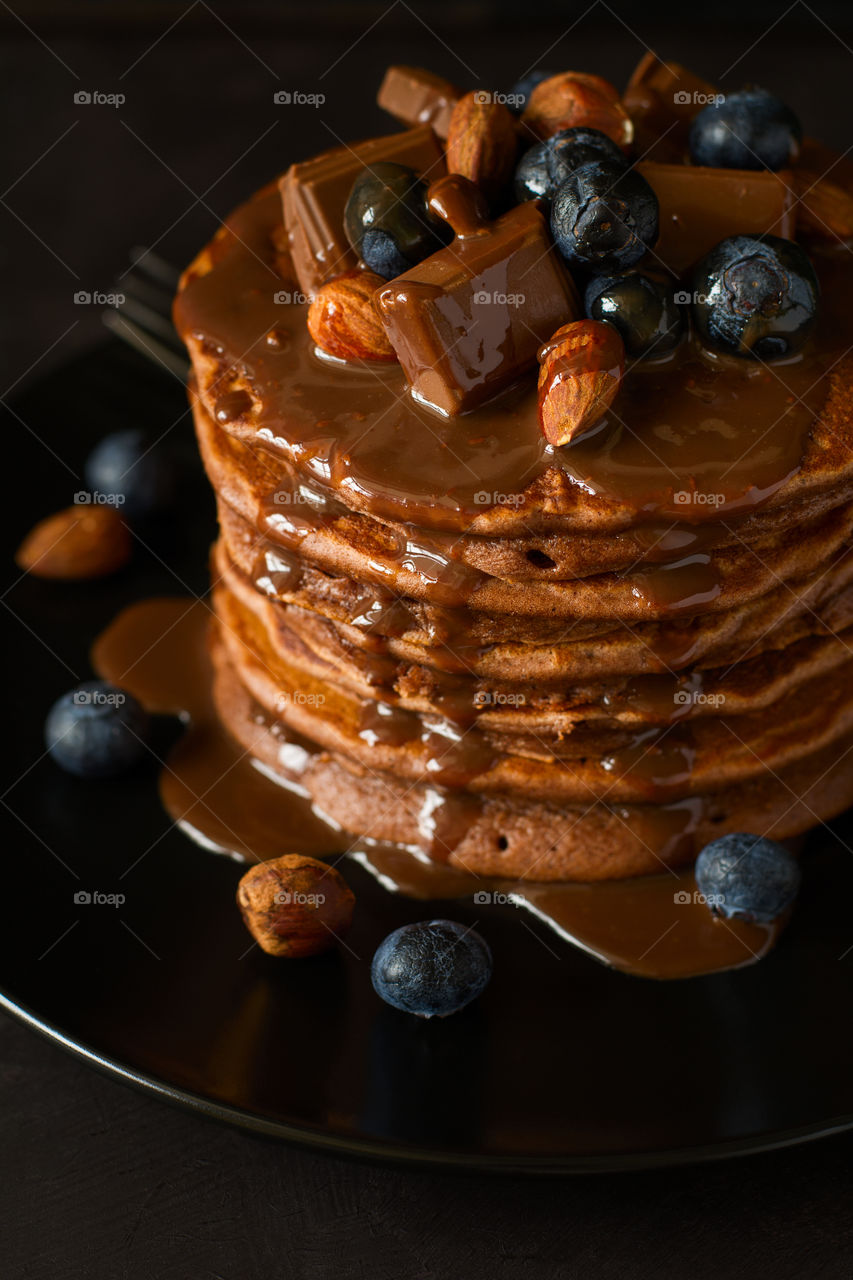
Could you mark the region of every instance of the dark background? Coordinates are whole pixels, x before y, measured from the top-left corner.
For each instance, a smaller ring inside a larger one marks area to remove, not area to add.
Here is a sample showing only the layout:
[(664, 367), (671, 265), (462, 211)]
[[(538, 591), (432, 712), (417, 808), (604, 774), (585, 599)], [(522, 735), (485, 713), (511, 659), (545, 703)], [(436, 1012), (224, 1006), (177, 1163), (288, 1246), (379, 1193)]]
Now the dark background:
[[(786, 96), (811, 131), (843, 150), (850, 146), (853, 29), (847, 4), (714, 4), (709, 6), (520, 4), (229, 5), (178, 5), (0, 5), (0, 94), (3, 100), (2, 199), (2, 399), (103, 337), (98, 308), (73, 303), (77, 290), (110, 290), (136, 244), (151, 245), (178, 266), (186, 262), (234, 204), (291, 162), (336, 142), (388, 128), (372, 100), (384, 66), (391, 61), (422, 63), (466, 86), (505, 87), (532, 65), (597, 71), (621, 85), (648, 45), (730, 88), (755, 80)], [(396, 1171), (350, 1163), (256, 1140), (166, 1107), (102, 1078), (4, 1016), (0, 1024), (0, 1145), (3, 1181), (0, 1274), (11, 1277), (252, 1280), (256, 1277), (515, 1277), (850, 1276), (852, 1137), (699, 1169), (581, 1179), (519, 1181)], [(75, 469), (81, 460), (62, 420), (27, 425)], [(323, 108), (274, 106), (272, 93), (281, 88), (327, 95)], [(79, 89), (127, 95), (122, 107), (73, 104)], [(14, 437), (4, 440), (5, 483), (14, 483)], [(32, 477), (34, 519), (38, 514), (38, 477)], [(45, 449), (45, 468), (61, 465)]]

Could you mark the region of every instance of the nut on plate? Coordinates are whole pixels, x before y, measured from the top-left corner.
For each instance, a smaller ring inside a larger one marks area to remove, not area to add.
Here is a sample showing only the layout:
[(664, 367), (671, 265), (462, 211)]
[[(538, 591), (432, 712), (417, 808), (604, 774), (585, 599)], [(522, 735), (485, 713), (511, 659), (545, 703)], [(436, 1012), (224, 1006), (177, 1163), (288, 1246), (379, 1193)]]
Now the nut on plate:
[(540, 428), (550, 444), (557, 446), (568, 444), (595, 425), (614, 401), (623, 377), (625, 353), (622, 338), (612, 325), (594, 320), (582, 320), (563, 325), (540, 351), (540, 371), (538, 383), (538, 404)]
[(446, 147), (447, 173), (461, 175), (472, 181), (489, 197), (494, 197), (509, 180), (515, 168), (518, 140), (516, 120), (505, 104), (493, 101), (489, 94), (476, 91), (465, 94), (454, 106), (450, 119)]
[(106, 576), (124, 566), (130, 558), (132, 547), (130, 532), (113, 506), (82, 503), (64, 509), (38, 522), (22, 542), (16, 554), (16, 562), (20, 568), (38, 577), (60, 580), (78, 580)]
[(614, 87), (601, 77), (578, 72), (565, 72), (543, 81), (532, 90), (526, 107), (521, 116), (521, 124), (533, 137), (543, 140), (565, 129), (582, 126), (602, 131), (622, 148), (630, 147), (634, 134), (634, 126)]
[(841, 185), (812, 171), (797, 168), (794, 172), (793, 180), (797, 198), (796, 216), (798, 232), (828, 241), (845, 240), (853, 238), (853, 194)]
[(345, 933), (351, 923), (355, 900), (353, 893), (337, 870), (321, 861), (302, 855), (288, 854), (252, 867), (239, 881), (237, 899), (245, 924), (263, 950), (276, 957), (301, 958), (319, 954), (331, 948), (337, 937)]
[(374, 298), (375, 289), (385, 286), (386, 280), (367, 270), (355, 269), (341, 274), (321, 286), (310, 303), (307, 320), (308, 330), (316, 345), (327, 354), (344, 360), (355, 359), (388, 362), (396, 361), (397, 356), (387, 337)]

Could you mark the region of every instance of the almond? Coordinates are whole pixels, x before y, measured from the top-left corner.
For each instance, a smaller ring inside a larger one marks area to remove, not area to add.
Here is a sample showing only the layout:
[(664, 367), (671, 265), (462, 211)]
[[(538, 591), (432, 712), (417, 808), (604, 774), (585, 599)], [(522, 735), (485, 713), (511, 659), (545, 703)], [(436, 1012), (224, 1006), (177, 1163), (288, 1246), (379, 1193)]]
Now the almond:
[(307, 320), (309, 333), (318, 347), (328, 354), (344, 360), (356, 359), (389, 362), (397, 360), (396, 354), (387, 337), (373, 296), (376, 289), (386, 286), (386, 280), (371, 272), (357, 269), (339, 275), (321, 286), (310, 303)]
[(557, 446), (567, 444), (596, 424), (613, 402), (623, 377), (625, 355), (623, 341), (615, 328), (607, 323), (582, 319), (562, 326), (538, 353), (541, 365), (538, 384), (539, 427), (550, 444)]
[(111, 574), (126, 564), (131, 554), (131, 534), (113, 506), (79, 504), (62, 510), (40, 521), (25, 538), (16, 554), (16, 561), (20, 568), (41, 578), (70, 580), (93, 578)]
[(798, 196), (797, 217), (797, 230), (825, 240), (846, 240), (853, 237), (853, 194), (840, 185), (811, 171), (796, 169), (794, 173), (794, 185)]
[(448, 173), (462, 175), (477, 185), (487, 197), (495, 197), (509, 180), (515, 168), (518, 145), (518, 132), (515, 118), (504, 103), (493, 101), (490, 94), (475, 90), (463, 96), (454, 107), (450, 120), (447, 139), (446, 157)]
[(623, 148), (629, 147), (634, 137), (634, 127), (614, 87), (600, 77), (577, 72), (565, 72), (542, 82), (533, 89), (521, 118), (521, 124), (533, 137), (543, 140), (564, 129), (583, 126), (596, 129), (604, 133)]

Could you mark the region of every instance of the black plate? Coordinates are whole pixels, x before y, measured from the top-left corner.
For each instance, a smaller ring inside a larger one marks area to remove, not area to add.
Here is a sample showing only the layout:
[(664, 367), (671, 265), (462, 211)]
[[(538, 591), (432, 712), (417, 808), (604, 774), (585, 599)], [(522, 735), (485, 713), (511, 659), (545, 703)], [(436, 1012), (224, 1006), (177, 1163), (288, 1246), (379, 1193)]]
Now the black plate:
[[(42, 715), (55, 697), (89, 673), (88, 645), (123, 605), (150, 595), (205, 591), (207, 547), (213, 532), (212, 501), (196, 464), (182, 389), (121, 348), (107, 345), (42, 381), (14, 406), (19, 417), (75, 470), (100, 434), (133, 421), (170, 434), (194, 469), (184, 482), (185, 507), (175, 526), (148, 535), (131, 568), (111, 581), (81, 586), (51, 585), (15, 575), (5, 599), (19, 658), (8, 666), (4, 728), (12, 759), (3, 813), (6, 857), (0, 907), (0, 984), (4, 1006), (74, 1053), (146, 1090), (248, 1129), (349, 1153), (494, 1170), (585, 1171), (662, 1165), (761, 1150), (853, 1126), (853, 1042), (848, 1031), (853, 966), (853, 833), (849, 817), (811, 837), (801, 903), (776, 952), (751, 969), (670, 984), (634, 979), (603, 968), (512, 909), (436, 903), (431, 909), (388, 894), (355, 865), (346, 870), (360, 903), (348, 950), (302, 963), (281, 964), (251, 949), (233, 901), (240, 866), (197, 847), (170, 824), (158, 801), (156, 761), (116, 783), (81, 783), (60, 773), (42, 754)], [(446, 1021), (421, 1023), (383, 1006), (371, 991), (367, 965), (377, 943), (393, 927), (428, 914), (476, 922), (496, 955), (494, 982), (476, 1005)], [(80, 484), (13, 416), (4, 428), (20, 445), (20, 483), (8, 485), (4, 505), (16, 540), (38, 516), (69, 503)], [(80, 891), (126, 895), (121, 907), (74, 902)], [(164, 753), (178, 729), (164, 723), (155, 747)]]

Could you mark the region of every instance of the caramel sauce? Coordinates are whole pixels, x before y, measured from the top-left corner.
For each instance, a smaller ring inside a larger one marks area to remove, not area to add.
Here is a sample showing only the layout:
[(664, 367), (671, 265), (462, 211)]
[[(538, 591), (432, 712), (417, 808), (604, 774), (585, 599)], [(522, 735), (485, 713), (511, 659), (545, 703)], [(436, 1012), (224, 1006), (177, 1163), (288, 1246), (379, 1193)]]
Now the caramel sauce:
[[(343, 852), (369, 870), (388, 889), (421, 900), (465, 898), (486, 910), (507, 903), (534, 913), (568, 942), (607, 964), (629, 973), (662, 979), (690, 976), (752, 964), (770, 949), (781, 925), (767, 927), (715, 919), (698, 897), (692, 871), (593, 884), (540, 883), (486, 879), (455, 870), (440, 862), (460, 840), (481, 802), (465, 791), (431, 789), (421, 810), (422, 833), (431, 840), (432, 859), (398, 846), (354, 840), (324, 820), (298, 785), (298, 775), (316, 748), (258, 714), (258, 733), (278, 732), (282, 762), (297, 780), (291, 787), (273, 779), (223, 729), (214, 710), (207, 638), (211, 615), (206, 604), (185, 599), (154, 599), (138, 603), (122, 612), (93, 645), (93, 664), (100, 675), (133, 693), (150, 712), (180, 716), (188, 730), (169, 755), (160, 775), (160, 796), (169, 815), (189, 836), (207, 848), (247, 862), (293, 851), (323, 857)], [(698, 803), (690, 800), (657, 807), (654, 820), (664, 849), (690, 837)]]
[[(828, 393), (828, 370), (847, 344), (846, 298), (850, 267), (839, 258), (817, 266), (825, 290), (816, 334), (799, 357), (769, 365), (707, 353), (692, 336), (664, 361), (637, 361), (628, 369), (616, 403), (595, 429), (567, 447), (551, 449), (538, 430), (535, 377), (477, 409), (449, 422), (408, 396), (399, 366), (330, 365), (317, 356), (306, 330), (304, 305), (275, 303), (283, 281), (274, 268), (272, 237), (281, 224), (278, 193), (274, 191), (242, 207), (229, 220), (230, 232), (212, 272), (193, 279), (176, 301), (176, 321), (183, 335), (192, 335), (248, 375), (255, 398), (252, 422), (255, 442), (297, 466), (302, 476), (332, 491), (351, 492), (369, 512), (431, 530), (464, 530), (483, 510), (481, 492), (518, 495), (549, 467), (558, 469), (589, 499), (627, 504), (639, 520), (670, 519), (691, 527), (747, 514), (769, 499), (798, 469), (810, 428)], [(274, 346), (266, 340), (271, 331), (279, 336)]]
[[(723, 531), (770, 500), (800, 469), (813, 423), (828, 396), (830, 369), (848, 345), (849, 263), (830, 255), (816, 261), (824, 293), (816, 334), (798, 357), (768, 365), (706, 352), (692, 334), (666, 359), (637, 361), (627, 369), (617, 400), (593, 431), (561, 449), (548, 446), (539, 430), (534, 373), (469, 413), (447, 420), (408, 393), (401, 368), (323, 361), (307, 336), (304, 305), (276, 303), (282, 282), (272, 244), (280, 235), (279, 193), (273, 191), (236, 211), (215, 250), (213, 271), (193, 279), (175, 304), (178, 328), (246, 377), (253, 395), (228, 390), (214, 405), (215, 418), (279, 459), (299, 480), (277, 487), (262, 506), (256, 586), (268, 595), (286, 594), (301, 580), (301, 548), (313, 534), (356, 509), (403, 526), (388, 554), (365, 558), (365, 593), (349, 619), (368, 638), (368, 678), (389, 700), (365, 702), (358, 731), (364, 742), (409, 745), (425, 754), (431, 780), (420, 810), (420, 832), (430, 857), (357, 839), (347, 851), (390, 888), (422, 899), (496, 893), (539, 915), (567, 940), (619, 969), (648, 976), (675, 977), (740, 966), (765, 953), (779, 930), (714, 920), (688, 872), (592, 885), (485, 881), (444, 866), (484, 803), (465, 788), (491, 767), (492, 749), (477, 728), (470, 681), (453, 679), (466, 671), (462, 647), (471, 641), (464, 607), (485, 576), (460, 561), (458, 539), (484, 511), (483, 492), (501, 505), (550, 471), (562, 476), (581, 509), (610, 516), (617, 508), (641, 540), (641, 555), (624, 577), (652, 615), (665, 621), (654, 646), (657, 658), (674, 672), (690, 666), (699, 637), (693, 621), (718, 598), (721, 588), (712, 553)], [(315, 749), (257, 711), (258, 733), (276, 734), (293, 788), (267, 777), (217, 726), (207, 675), (206, 690), (178, 681), (167, 710), (181, 710), (192, 725), (160, 783), (166, 807), (198, 840), (243, 858), (283, 852), (280, 832), (306, 832), (319, 851), (340, 852), (350, 839), (321, 820), (297, 782)], [(703, 687), (700, 673), (634, 677), (617, 695), (646, 722), (640, 732), (601, 760), (606, 773), (639, 781), (650, 802), (640, 811), (609, 807), (665, 861), (694, 853), (704, 800), (674, 798), (693, 768), (694, 748), (687, 712)], [(121, 616), (98, 644), (98, 668), (153, 706), (182, 664), (202, 660), (205, 617), (199, 610), (167, 629), (173, 602), (152, 602)], [(393, 590), (400, 567), (420, 577), (432, 602), (447, 611), (448, 633), (432, 653), (445, 676), (437, 698), (445, 718), (418, 716), (391, 703), (387, 638), (410, 630), (414, 616)], [(476, 264), (485, 292), (511, 292), (500, 258), (452, 179), (437, 189), (444, 216), (460, 230), (459, 262)], [(483, 351), (501, 353), (507, 316), (494, 307), (494, 330), (483, 331)], [(493, 372), (482, 359), (470, 362), (472, 386)], [(136, 631), (149, 634), (151, 654), (137, 641)], [(477, 322), (490, 325), (488, 308)]]

